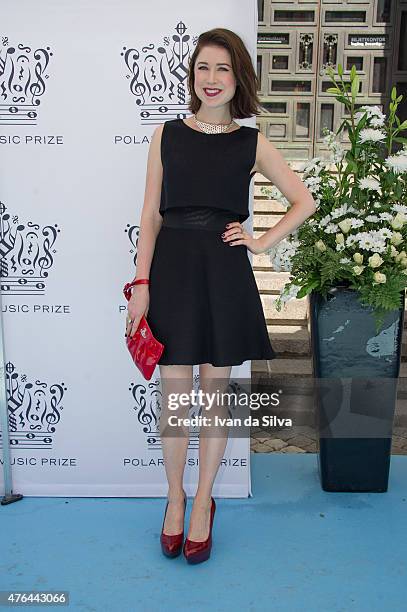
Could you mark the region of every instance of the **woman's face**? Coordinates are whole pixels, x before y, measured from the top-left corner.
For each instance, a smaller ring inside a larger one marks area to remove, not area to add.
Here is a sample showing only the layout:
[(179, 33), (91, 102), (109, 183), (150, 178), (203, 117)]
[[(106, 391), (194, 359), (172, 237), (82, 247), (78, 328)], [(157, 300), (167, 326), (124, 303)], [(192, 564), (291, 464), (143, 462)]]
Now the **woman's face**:
[[(194, 86), (196, 94), (201, 101), (210, 108), (217, 108), (226, 104), (233, 98), (236, 88), (236, 80), (232, 68), (230, 54), (228, 50), (222, 47), (216, 46), (207, 46), (202, 48), (197, 57), (194, 68)], [(208, 89), (216, 89), (218, 92), (204, 91)]]

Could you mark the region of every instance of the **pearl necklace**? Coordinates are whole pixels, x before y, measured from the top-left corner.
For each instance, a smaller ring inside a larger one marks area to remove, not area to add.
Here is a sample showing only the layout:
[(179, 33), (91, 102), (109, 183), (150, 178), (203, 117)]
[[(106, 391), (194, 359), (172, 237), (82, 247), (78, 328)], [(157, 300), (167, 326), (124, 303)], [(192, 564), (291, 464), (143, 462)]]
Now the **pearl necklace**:
[(223, 133), (227, 131), (231, 127), (233, 123), (233, 119), (228, 125), (222, 124), (216, 124), (206, 123), (198, 120), (195, 114), (193, 116), (195, 122), (202, 131), (208, 134), (214, 134)]

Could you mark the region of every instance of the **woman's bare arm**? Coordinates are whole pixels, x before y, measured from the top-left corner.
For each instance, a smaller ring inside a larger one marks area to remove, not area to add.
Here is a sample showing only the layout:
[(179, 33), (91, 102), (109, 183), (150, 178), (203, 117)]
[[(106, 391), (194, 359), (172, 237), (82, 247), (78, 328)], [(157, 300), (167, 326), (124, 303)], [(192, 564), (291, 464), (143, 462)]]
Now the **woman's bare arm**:
[[(150, 144), (148, 156), (144, 202), (141, 216), (135, 278), (149, 278), (151, 264), (155, 248), (156, 240), (162, 224), (162, 217), (159, 212), (163, 172), (161, 157), (161, 137), (163, 128), (163, 124), (155, 128)], [(126, 335), (133, 336), (137, 329), (142, 316), (147, 316), (149, 307), (149, 285), (141, 284), (133, 287), (132, 294), (127, 306), (128, 314), (126, 325)]]
[(259, 239), (262, 245), (264, 251), (275, 245), (296, 229), (309, 217), (316, 211), (316, 205), (311, 193), (298, 176), (288, 165), (284, 158), (276, 148), (264, 135), (259, 132), (258, 139), (256, 166), (259, 172), (271, 181), (281, 192), (287, 199), (291, 203), (291, 207), (277, 224), (265, 232)]
[(149, 278), (150, 268), (152, 259), (154, 252), (156, 239), (162, 224), (162, 217), (159, 212), (163, 171), (161, 159), (161, 138), (163, 127), (163, 123), (154, 130), (150, 144), (148, 156), (144, 202), (141, 216), (136, 267), (136, 274), (135, 278)]

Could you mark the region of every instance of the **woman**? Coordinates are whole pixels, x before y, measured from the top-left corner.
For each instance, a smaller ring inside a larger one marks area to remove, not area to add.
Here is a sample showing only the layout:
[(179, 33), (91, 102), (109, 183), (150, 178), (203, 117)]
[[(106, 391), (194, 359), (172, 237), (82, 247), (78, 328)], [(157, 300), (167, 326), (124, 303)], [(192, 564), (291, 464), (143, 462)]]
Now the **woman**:
[[(271, 359), (275, 357), (268, 335), (260, 298), (247, 252), (258, 254), (266, 251), (294, 230), (315, 212), (315, 203), (310, 193), (274, 146), (255, 128), (240, 126), (233, 119), (243, 119), (259, 113), (258, 82), (248, 51), (238, 35), (228, 29), (216, 28), (200, 35), (190, 63), (188, 80), (192, 117), (169, 120), (155, 129), (149, 149), (145, 196), (140, 225), (136, 279), (149, 279), (149, 283), (136, 285), (128, 305), (127, 333), (135, 334), (142, 314), (146, 316), (153, 333), (165, 346), (159, 365), (163, 394), (160, 430), (165, 468), (168, 481), (168, 496), (161, 536), (162, 552), (168, 556), (177, 556), (182, 550), (186, 497), (183, 487), (183, 477), (188, 445), (188, 427), (180, 424), (171, 427), (167, 417), (174, 415), (168, 406), (169, 393), (191, 393), (193, 365), (198, 364), (201, 393), (206, 397), (227, 388), (232, 366), (251, 359)], [(210, 557), (215, 501), (210, 493), (227, 443), (227, 431), (213, 426), (214, 418), (209, 426), (200, 426), (199, 455), (199, 481), (192, 508), (188, 533), (183, 550), (189, 563), (198, 563)], [(249, 184), (255, 172), (260, 172), (276, 185), (293, 206), (278, 224), (256, 239), (241, 224), (249, 217), (248, 206)], [(187, 417), (189, 405), (177, 406), (176, 417)], [(227, 409), (215, 404), (210, 413), (223, 415)]]

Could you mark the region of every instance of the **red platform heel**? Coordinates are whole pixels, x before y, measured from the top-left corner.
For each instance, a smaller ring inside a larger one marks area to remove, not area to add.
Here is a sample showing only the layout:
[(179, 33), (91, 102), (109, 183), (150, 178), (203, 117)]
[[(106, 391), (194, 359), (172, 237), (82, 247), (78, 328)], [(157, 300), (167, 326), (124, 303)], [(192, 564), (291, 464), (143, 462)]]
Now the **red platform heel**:
[[(163, 533), (166, 514), (169, 502), (167, 500), (164, 517), (163, 524), (160, 537), (161, 548), (164, 555), (171, 558), (176, 557), (181, 553), (182, 549), (183, 542), (184, 536), (184, 530), (179, 534), (169, 535)], [(185, 492), (184, 493), (184, 516), (185, 514), (187, 499)]]
[(209, 534), (208, 538), (204, 541), (199, 542), (190, 540), (186, 537), (183, 549), (184, 556), (189, 563), (194, 564), (202, 562), (209, 559), (212, 545), (212, 529), (216, 507), (215, 500), (211, 496), (210, 525)]

